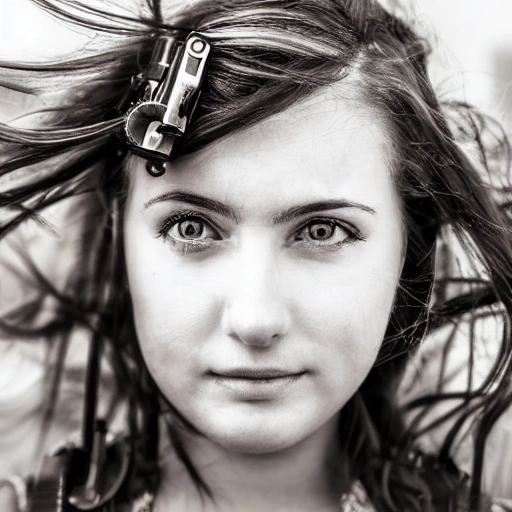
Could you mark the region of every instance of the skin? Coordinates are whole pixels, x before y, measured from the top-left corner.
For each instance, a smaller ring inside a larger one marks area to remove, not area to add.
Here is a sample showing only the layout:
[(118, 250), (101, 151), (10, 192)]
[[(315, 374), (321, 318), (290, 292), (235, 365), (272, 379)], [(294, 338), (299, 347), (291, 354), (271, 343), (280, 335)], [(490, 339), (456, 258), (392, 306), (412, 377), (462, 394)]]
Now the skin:
[[(337, 510), (341, 484), (330, 479), (329, 455), (336, 443), (336, 421), (340, 410), (360, 386), (374, 363), (385, 332), (403, 262), (404, 236), (400, 205), (390, 172), (391, 151), (384, 125), (378, 116), (351, 100), (342, 85), (325, 89), (301, 104), (169, 165), (166, 174), (158, 179), (147, 175), (143, 161), (134, 158), (130, 166), (130, 186), (124, 218), (126, 263), (138, 337), (146, 363), (164, 395), (203, 435), (185, 434), (185, 442), (191, 456), (218, 499), (217, 504), (199, 500), (171, 452), (167, 460), (156, 510), (165, 510), (172, 503), (180, 510)], [(239, 369), (274, 369), (292, 376), (277, 383), (218, 378), (228, 371)], [(195, 199), (173, 196), (176, 192), (205, 197), (229, 207), (231, 217), (192, 203)], [(335, 200), (313, 212), (297, 212), (296, 207)], [(196, 218), (183, 219), (183, 212), (193, 212)], [(168, 221), (181, 211), (182, 217)]]

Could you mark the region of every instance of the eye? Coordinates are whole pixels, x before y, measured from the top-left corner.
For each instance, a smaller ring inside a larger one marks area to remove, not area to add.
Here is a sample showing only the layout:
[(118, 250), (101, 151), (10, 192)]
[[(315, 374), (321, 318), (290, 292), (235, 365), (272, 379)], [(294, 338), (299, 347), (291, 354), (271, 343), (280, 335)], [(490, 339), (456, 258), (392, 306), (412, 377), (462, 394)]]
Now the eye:
[(302, 226), (295, 234), (294, 241), (299, 242), (303, 242), (310, 245), (329, 247), (338, 246), (351, 241), (358, 240), (362, 240), (362, 237), (356, 228), (346, 224), (338, 220), (330, 219), (312, 219)]
[(159, 234), (177, 243), (207, 243), (212, 240), (218, 240), (221, 238), (217, 230), (214, 229), (208, 221), (204, 219), (198, 214), (190, 212), (181, 212), (167, 219), (159, 231)]
[(177, 222), (171, 227), (170, 231), (173, 236), (188, 240), (200, 240), (204, 237), (207, 232), (207, 229), (203, 221), (199, 220), (192, 220), (190, 219)]
[(330, 239), (334, 235), (336, 226), (332, 224), (328, 223), (317, 223), (307, 226), (308, 234), (311, 239), (318, 241), (324, 241)]

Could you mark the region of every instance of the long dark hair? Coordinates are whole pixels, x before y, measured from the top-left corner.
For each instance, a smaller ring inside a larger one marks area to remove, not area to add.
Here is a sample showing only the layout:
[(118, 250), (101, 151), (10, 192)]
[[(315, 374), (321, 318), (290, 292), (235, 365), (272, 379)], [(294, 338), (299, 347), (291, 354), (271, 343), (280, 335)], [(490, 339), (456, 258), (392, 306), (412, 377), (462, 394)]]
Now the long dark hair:
[[(145, 439), (150, 422), (141, 425), (137, 416), (156, 417), (158, 391), (145, 371), (137, 344), (123, 266), (122, 246), (116, 223), (127, 186), (124, 167), (127, 151), (122, 135), (123, 119), (130, 97), (130, 79), (144, 67), (159, 33), (185, 37), (192, 29), (203, 34), (212, 46), (207, 79), (191, 127), (172, 153), (177, 158), (284, 109), (325, 86), (344, 80), (356, 93), (357, 100), (385, 122), (393, 148), (393, 176), (400, 195), (408, 237), (406, 259), (388, 329), (376, 363), (365, 382), (341, 413), (340, 426), (343, 455), (349, 464), (350, 477), (360, 479), (377, 510), (429, 510), (434, 500), (417, 459), (411, 460), (421, 419), (432, 404), (455, 398), (458, 404), (422, 431), (450, 419), (453, 424), (435, 464), (449, 466), (451, 445), (466, 421), (477, 417), (471, 493), (477, 502), (481, 483), (485, 439), (496, 420), (511, 402), (512, 360), (510, 325), (512, 310), (512, 252), (508, 206), (508, 144), (502, 132), (466, 104), (439, 105), (425, 69), (429, 48), (408, 25), (372, 0), (225, 0), (199, 2), (173, 16), (163, 15), (159, 0), (148, 1), (137, 14), (114, 14), (71, 0), (32, 0), (35, 4), (72, 23), (91, 28), (111, 39), (109, 48), (42, 64), (1, 63), (2, 86), (28, 93), (54, 92), (57, 86), (67, 91), (43, 114), (36, 130), (0, 125), (0, 184), (0, 206), (5, 213), (0, 228), (2, 238), (29, 218), (43, 223), (39, 213), (49, 206), (73, 197), (84, 197), (83, 234), (74, 269), (67, 281), (57, 288), (31, 264), (31, 272), (37, 274), (38, 294), (1, 319), (2, 329), (10, 336), (58, 340), (63, 351), (77, 326), (87, 326), (112, 348), (108, 352), (120, 389), (118, 396), (130, 402), (130, 428), (135, 439)], [(441, 389), (408, 405), (411, 411), (421, 411), (409, 424), (397, 397), (400, 380), (413, 351), (428, 333), (470, 317), (489, 315), (502, 319), (503, 332), (497, 358), (483, 384), (453, 395)], [(438, 254), (441, 240), (446, 248), (458, 240), (466, 251), (475, 271), (464, 279), (443, 271), (453, 256), (450, 251)], [(35, 322), (48, 297), (54, 297), (52, 314)], [(154, 436), (142, 450), (148, 460), (156, 455)], [(476, 148), (476, 158), (461, 149), (460, 139)], [(200, 485), (206, 486), (188, 460), (188, 468)], [(172, 432), (179, 453), (187, 461), (176, 434)]]

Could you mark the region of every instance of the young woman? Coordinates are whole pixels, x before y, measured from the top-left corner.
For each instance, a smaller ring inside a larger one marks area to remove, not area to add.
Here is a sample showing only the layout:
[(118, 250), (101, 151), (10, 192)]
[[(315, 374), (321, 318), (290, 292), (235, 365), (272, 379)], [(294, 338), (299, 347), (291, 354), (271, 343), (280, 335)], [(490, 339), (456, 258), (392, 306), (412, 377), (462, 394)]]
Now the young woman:
[[(32, 129), (1, 125), (2, 236), (39, 217), (50, 205), (71, 200), (80, 213), (73, 262), (55, 284), (30, 264), (39, 290), (1, 318), (6, 338), (46, 339), (57, 345), (61, 362), (69, 341), (88, 332), (89, 354), (82, 441), (56, 450), (27, 485), (29, 510), (238, 511), (392, 511), (507, 510), (481, 491), (484, 449), (488, 432), (510, 403), (512, 279), (512, 250), (506, 196), (507, 163), (500, 160), (508, 146), (500, 133), (466, 105), (455, 105), (443, 113), (426, 74), (426, 45), (402, 22), (372, 0), (275, 0), (196, 2), (171, 15), (166, 4), (149, 0), (136, 18), (77, 3), (36, 0), (38, 4), (62, 18), (118, 37), (110, 49), (45, 65), (3, 64), (4, 82), (9, 88), (65, 89)], [(445, 338), (446, 353), (451, 343), (450, 326), (490, 316), (502, 330), (495, 362), (484, 380), (460, 393), (436, 392), (409, 405), (420, 413), (411, 421), (400, 403), (398, 388), (414, 350), (430, 330)], [(112, 438), (96, 413), (102, 353), (109, 362), (117, 387), (112, 399), (120, 404), (124, 435)], [(451, 461), (451, 447), (470, 422), (474, 433), (473, 469), (470, 480)], [(435, 454), (420, 450), (417, 433), (448, 423), (444, 443)], [(448, 273), (452, 247), (461, 242), (472, 274)], [(450, 407), (432, 421), (421, 421), (433, 405), (447, 402)], [(478, 156), (466, 154), (456, 140), (473, 141)], [(47, 363), (57, 386), (63, 363)], [(18, 507), (24, 499), (23, 485), (18, 481)]]

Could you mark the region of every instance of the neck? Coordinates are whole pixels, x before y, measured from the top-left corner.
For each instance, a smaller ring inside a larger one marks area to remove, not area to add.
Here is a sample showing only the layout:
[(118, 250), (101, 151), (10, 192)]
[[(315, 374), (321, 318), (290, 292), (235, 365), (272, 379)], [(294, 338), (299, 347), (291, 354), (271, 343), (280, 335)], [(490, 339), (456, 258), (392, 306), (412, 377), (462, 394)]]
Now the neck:
[(272, 510), (276, 512), (283, 511), (339, 511), (339, 497), (346, 489), (347, 481), (343, 479), (337, 455), (339, 453), (336, 432), (336, 418), (329, 423), (296, 445), (277, 452), (260, 454), (249, 454), (229, 451), (201, 436), (189, 433), (181, 434), (187, 454), (204, 481), (212, 492), (213, 500), (202, 496), (172, 448), (163, 462), (161, 485), (155, 505), (155, 512), (174, 510), (195, 512)]

